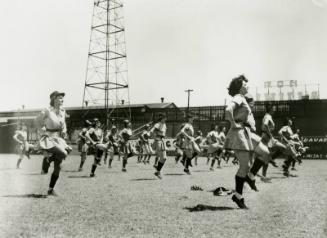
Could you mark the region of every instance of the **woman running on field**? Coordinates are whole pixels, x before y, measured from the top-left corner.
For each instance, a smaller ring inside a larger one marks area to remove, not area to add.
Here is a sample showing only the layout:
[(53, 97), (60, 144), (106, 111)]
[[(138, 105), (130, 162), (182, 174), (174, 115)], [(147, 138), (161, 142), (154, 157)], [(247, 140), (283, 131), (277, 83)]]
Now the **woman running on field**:
[(185, 139), (182, 147), (184, 152), (185, 159), (184, 166), (184, 171), (186, 174), (190, 174), (189, 167), (192, 166), (192, 159), (201, 152), (198, 146), (195, 142), (194, 133), (193, 122), (194, 118), (190, 115), (187, 116), (187, 121), (183, 126), (181, 129), (180, 133), (184, 135)]
[(86, 136), (87, 131), (91, 128), (92, 124), (90, 121), (86, 120), (84, 123), (84, 127), (81, 131), (78, 136), (79, 136), (79, 143), (81, 143), (81, 160), (80, 165), (78, 171), (82, 171), (83, 170), (83, 166), (87, 158), (87, 155), (89, 147), (89, 143), (90, 143)]
[(126, 167), (128, 160), (129, 157), (133, 156), (134, 152), (131, 145), (130, 140), (130, 139), (132, 135), (132, 131), (131, 127), (132, 125), (129, 120), (124, 120), (124, 128), (120, 131), (119, 135), (120, 139), (121, 151), (123, 155), (122, 164), (122, 170), (123, 172), (127, 172)]
[(163, 114), (159, 114), (158, 122), (152, 127), (151, 132), (153, 134), (154, 140), (154, 148), (155, 146), (156, 155), (159, 159), (157, 165), (153, 165), (156, 170), (157, 171), (153, 174), (156, 176), (160, 179), (162, 179), (161, 174), (161, 170), (163, 167), (166, 161), (167, 157), (166, 152), (166, 148), (165, 144), (163, 140), (165, 138), (167, 129), (166, 124), (166, 116)]
[(66, 112), (63, 108), (63, 100), (65, 93), (55, 91), (50, 94), (50, 107), (43, 110), (37, 120), (40, 126), (45, 128), (44, 134), (41, 137), (39, 144), (40, 148), (53, 155), (44, 162), (45, 163), (44, 167), (47, 171), (52, 161), (54, 164), (54, 169), (51, 177), (48, 191), (48, 195), (56, 195), (54, 188), (59, 176), (61, 168), (61, 164), (71, 150), (71, 148), (66, 144), (65, 139), (67, 135), (67, 129), (65, 120), (66, 116)]
[(150, 163), (150, 159), (153, 153), (149, 140), (151, 136), (150, 125), (147, 124), (144, 129), (140, 136), (140, 138), (142, 142), (142, 149), (144, 158), (143, 161), (144, 164), (148, 163), (148, 164)]
[(103, 140), (104, 136), (103, 131), (101, 128), (101, 123), (98, 118), (94, 118), (92, 126), (86, 133), (85, 136), (90, 142), (94, 149), (94, 161), (92, 165), (91, 170), (90, 177), (95, 177), (95, 173), (97, 166), (101, 164), (100, 163), (102, 157), (108, 145), (103, 143)]
[(24, 124), (18, 124), (18, 127), (14, 134), (13, 138), (17, 143), (17, 148), (19, 157), (17, 161), (16, 168), (19, 169), (20, 167), (20, 165), (24, 157), (25, 154), (29, 160), (30, 158), (30, 151), (35, 148), (34, 147), (33, 145), (28, 143), (27, 138), (27, 126)]
[[(233, 97), (226, 109), (226, 119), (228, 119), (230, 123), (230, 128), (226, 137), (225, 148), (234, 150), (239, 162), (239, 168), (235, 176), (235, 193), (232, 197), (232, 200), (242, 209), (247, 209), (243, 196), (243, 191), (244, 183), (247, 182), (253, 190), (257, 190), (254, 178), (250, 178), (248, 174), (250, 167), (250, 162), (252, 159), (253, 154), (260, 142), (260, 137), (253, 133), (255, 130), (255, 125), (251, 124), (254, 122), (251, 109), (246, 100), (245, 96), (248, 92), (248, 86), (247, 84), (248, 80), (242, 75), (233, 79), (230, 84), (228, 90), (229, 95)], [(264, 148), (263, 143), (260, 148), (268, 150), (265, 152), (269, 154), (268, 148)]]
[(114, 158), (114, 154), (117, 153), (119, 153), (119, 138), (118, 134), (117, 127), (113, 125), (108, 135), (108, 139), (107, 139), (109, 143), (108, 146), (108, 153), (109, 157), (108, 168), (112, 168), (112, 162)]

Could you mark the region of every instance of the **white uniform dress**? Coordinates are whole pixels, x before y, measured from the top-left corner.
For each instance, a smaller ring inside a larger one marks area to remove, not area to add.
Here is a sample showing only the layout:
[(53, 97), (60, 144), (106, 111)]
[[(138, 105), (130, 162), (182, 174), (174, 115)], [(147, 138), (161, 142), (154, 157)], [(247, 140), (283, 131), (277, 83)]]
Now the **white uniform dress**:
[(17, 152), (20, 154), (26, 152), (28, 152), (31, 147), (33, 147), (33, 145), (29, 144), (27, 140), (27, 131), (21, 130), (17, 130), (15, 133), (16, 136), (18, 140), (22, 141), (22, 144), (19, 144), (18, 142), (17, 148)]
[(207, 135), (206, 139), (208, 144), (209, 144), (208, 149), (208, 154), (212, 154), (216, 152), (220, 149), (223, 148), (223, 145), (220, 139), (219, 134), (216, 130), (211, 130)]
[[(286, 149), (285, 154), (288, 155), (293, 156), (291, 157), (296, 158), (298, 154), (296, 150), (296, 144), (298, 144), (293, 141), (294, 137), (294, 135), (292, 130), (290, 126), (286, 125), (288, 126), (284, 126), (279, 130), (279, 134), (285, 137), (280, 140), (283, 142), (286, 147)], [(284, 140), (287, 139), (288, 141)]]
[[(234, 121), (242, 126), (239, 128), (231, 127), (227, 134), (225, 143), (224, 147), (227, 149), (237, 150), (244, 151), (254, 151), (259, 143), (261, 138), (257, 135), (251, 131), (255, 131), (255, 122), (250, 108), (244, 96), (240, 94), (238, 94), (233, 97), (232, 102), (235, 103), (236, 107), (233, 112)], [(228, 120), (232, 120), (229, 117)]]
[(146, 130), (145, 129), (142, 133), (142, 147), (144, 154), (150, 155), (154, 153), (153, 152), (151, 148), (149, 140), (150, 136), (150, 131)]
[(124, 129), (120, 131), (119, 135), (122, 140), (121, 141), (121, 150), (124, 154), (128, 154), (133, 152), (134, 151), (131, 144), (130, 139), (130, 138), (132, 135), (132, 130), (129, 128), (124, 128)]
[(187, 135), (192, 138), (187, 138), (189, 137), (185, 136), (185, 141), (184, 139), (182, 147), (187, 157), (190, 158), (192, 157), (194, 152), (200, 153), (201, 151), (199, 147), (195, 142), (194, 137), (194, 129), (191, 123), (186, 123), (181, 130), (183, 132), (187, 134)]
[(67, 133), (66, 122), (65, 123), (66, 114), (65, 110), (61, 107), (58, 112), (54, 107), (49, 107), (51, 108), (46, 109), (41, 112), (41, 116), (43, 120), (44, 125), (46, 129), (40, 139), (39, 144), (40, 148), (44, 150), (48, 150), (52, 148), (57, 147), (61, 148), (63, 150), (71, 150), (71, 148), (67, 145), (66, 141), (62, 138), (62, 133)]
[(156, 152), (157, 156), (162, 157), (166, 157), (166, 147), (164, 142), (163, 139), (166, 135), (167, 128), (165, 123), (159, 122), (154, 125), (155, 126), (151, 129), (151, 133), (155, 134), (154, 135), (154, 148)]
[(107, 149), (108, 145), (105, 143), (103, 143), (103, 138), (104, 134), (102, 129), (101, 128), (97, 128), (91, 127), (87, 132), (88, 134), (95, 143), (94, 145), (93, 145), (95, 149), (99, 150), (104, 151)]
[[(233, 112), (234, 120), (241, 127), (231, 127), (228, 132), (224, 146), (226, 149), (230, 149), (238, 151), (247, 151), (256, 153), (260, 157), (263, 162), (268, 163), (270, 159), (270, 153), (268, 147), (261, 142), (261, 137), (260, 137), (254, 133), (256, 131), (255, 122), (253, 115), (249, 106), (244, 96), (240, 94), (234, 96), (232, 101), (236, 106)], [(231, 118), (228, 118), (230, 122), (231, 122)]]

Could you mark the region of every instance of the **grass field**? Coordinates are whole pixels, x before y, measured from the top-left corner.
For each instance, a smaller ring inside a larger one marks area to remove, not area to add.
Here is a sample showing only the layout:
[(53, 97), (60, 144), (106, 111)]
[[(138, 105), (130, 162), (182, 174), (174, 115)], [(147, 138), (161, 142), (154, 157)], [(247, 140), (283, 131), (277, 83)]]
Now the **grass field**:
[[(192, 175), (184, 175), (181, 165), (176, 165), (170, 157), (162, 172), (164, 179), (158, 180), (153, 174), (154, 170), (152, 165), (137, 164), (135, 158), (131, 158), (127, 167), (128, 173), (121, 173), (121, 163), (115, 159), (112, 170), (103, 165), (98, 168), (96, 178), (88, 178), (92, 160), (89, 156), (83, 172), (76, 172), (79, 164), (79, 156), (70, 156), (63, 164), (62, 172), (56, 187), (57, 197), (46, 197), (46, 193), (50, 175), (40, 175), (41, 156), (32, 156), (31, 160), (24, 159), (21, 170), (15, 170), (16, 155), (0, 155), (0, 237), (327, 237), (327, 161), (304, 161), (296, 173), (299, 177), (285, 178), (279, 169), (270, 167), (269, 176), (273, 178), (272, 183), (263, 183), (257, 178), (258, 192), (254, 192), (245, 187), (245, 198), (250, 210), (239, 210), (231, 200), (231, 196), (215, 196), (209, 191), (220, 186), (232, 189), (237, 166), (223, 164), (223, 168), (210, 173), (204, 157), (199, 159), (200, 164), (192, 169)], [(202, 187), (204, 191), (191, 191), (192, 184)]]

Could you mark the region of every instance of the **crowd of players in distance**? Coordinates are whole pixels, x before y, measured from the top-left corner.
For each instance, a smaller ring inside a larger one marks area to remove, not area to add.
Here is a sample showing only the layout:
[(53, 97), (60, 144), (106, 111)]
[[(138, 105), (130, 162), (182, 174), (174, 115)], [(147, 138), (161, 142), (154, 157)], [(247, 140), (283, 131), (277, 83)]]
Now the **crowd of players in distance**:
[[(235, 176), (235, 192), (232, 198), (239, 208), (246, 209), (245, 201), (242, 195), (244, 183), (248, 183), (252, 190), (258, 191), (255, 182), (255, 177), (260, 169), (262, 169), (261, 179), (265, 182), (269, 182), (269, 178), (266, 177), (269, 164), (277, 166), (273, 159), (284, 157), (283, 172), (284, 176), (292, 176), (289, 171), (292, 165), (293, 169), (296, 162), (301, 162), (301, 157), (307, 149), (300, 140), (299, 129), (293, 134), (291, 118), (285, 118), (284, 126), (278, 131), (278, 136), (274, 137), (275, 125), (273, 118), (274, 106), (266, 104), (266, 113), (262, 121), (262, 125), (259, 137), (252, 112), (254, 102), (253, 98), (248, 92), (247, 80), (243, 75), (233, 79), (229, 85), (228, 92), (232, 99), (226, 110), (226, 118), (230, 123), (229, 130), (226, 135), (226, 128), (213, 125), (210, 132), (204, 137), (201, 131), (194, 132), (192, 115), (187, 115), (186, 121), (181, 127), (174, 141), (174, 145), (176, 149), (176, 163), (182, 162), (185, 174), (190, 174), (190, 167), (197, 164), (198, 156), (207, 156), (207, 165), (211, 161), (210, 170), (214, 170), (216, 161), (220, 169), (222, 159), (228, 162), (232, 156), (234, 164), (239, 164), (239, 168)], [(142, 130), (132, 132), (132, 126), (130, 120), (124, 120), (123, 127), (119, 132), (114, 124), (109, 130), (103, 131), (100, 121), (96, 118), (91, 121), (85, 120), (85, 126), (79, 134), (79, 146), (81, 154), (81, 160), (78, 170), (82, 171), (88, 155), (93, 154), (95, 159), (90, 170), (90, 177), (94, 177), (97, 168), (103, 161), (110, 169), (115, 155), (122, 161), (122, 171), (126, 172), (128, 159), (136, 154), (138, 163), (150, 163), (151, 156), (155, 155), (154, 167), (155, 171), (154, 175), (162, 179), (161, 171), (165, 164), (167, 157), (166, 145), (164, 139), (166, 135), (166, 118), (164, 114), (160, 114), (156, 122), (145, 125)], [(62, 106), (65, 93), (55, 91), (50, 96), (50, 107), (42, 111), (36, 120), (40, 130), (40, 138), (37, 148), (43, 151), (44, 157), (42, 164), (42, 174), (48, 173), (50, 163), (54, 162), (54, 169), (50, 179), (48, 195), (56, 195), (54, 188), (60, 173), (62, 160), (66, 158), (71, 149), (65, 141), (67, 131), (65, 119), (66, 113)], [(19, 149), (19, 158), (17, 162), (18, 169), (25, 154), (29, 158), (30, 151), (36, 147), (27, 142), (27, 129), (25, 125), (20, 125), (13, 138), (17, 141)], [(132, 146), (132, 139), (138, 139), (136, 147)], [(154, 142), (150, 143), (151, 137)]]

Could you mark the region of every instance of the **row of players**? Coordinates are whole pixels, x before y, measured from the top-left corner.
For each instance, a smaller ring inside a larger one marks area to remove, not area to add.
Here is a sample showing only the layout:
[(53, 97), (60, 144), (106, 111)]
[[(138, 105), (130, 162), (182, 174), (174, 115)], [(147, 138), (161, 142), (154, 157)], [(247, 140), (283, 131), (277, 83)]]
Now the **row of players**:
[[(230, 123), (230, 128), (225, 139), (214, 131), (205, 144), (196, 142), (194, 136), (193, 119), (190, 115), (177, 136), (180, 145), (181, 155), (184, 166), (184, 171), (188, 174), (192, 159), (197, 157), (205, 148), (211, 154), (218, 158), (225, 149), (229, 154), (232, 150), (239, 161), (239, 169), (235, 177), (235, 193), (231, 199), (241, 208), (246, 208), (242, 194), (244, 182), (248, 183), (253, 190), (257, 190), (254, 177), (261, 168), (267, 166), (269, 162), (282, 155), (286, 157), (284, 164), (284, 175), (288, 177), (290, 164), (298, 158), (301, 151), (305, 150), (292, 131), (292, 120), (288, 119), (279, 132), (280, 139), (276, 139), (272, 134), (275, 124), (272, 118), (273, 107), (267, 104), (267, 113), (263, 119), (261, 136), (257, 135), (254, 118), (252, 112), (253, 98), (248, 95), (247, 80), (243, 75), (233, 79), (228, 89), (233, 99), (226, 109), (226, 118)], [(66, 113), (62, 107), (64, 94), (56, 91), (50, 95), (50, 108), (43, 110), (37, 119), (39, 126), (45, 128), (39, 142), (39, 147), (49, 155), (43, 161), (42, 169), (46, 173), (52, 161), (54, 164), (54, 170), (51, 176), (48, 193), (50, 195), (54, 195), (54, 187), (59, 176), (62, 160), (66, 158), (71, 149), (65, 142), (67, 131), (65, 119)], [(90, 176), (94, 176), (97, 167), (104, 153), (109, 153), (111, 162), (116, 149), (122, 154), (122, 170), (126, 171), (127, 160), (135, 153), (132, 146), (131, 139), (133, 134), (129, 120), (124, 120), (124, 127), (115, 138), (117, 133), (109, 133), (107, 139), (103, 140), (103, 134), (99, 120), (95, 120), (82, 131), (81, 136), (84, 141), (82, 147), (81, 162), (82, 168), (87, 155), (88, 147), (93, 148), (95, 154)], [(156, 123), (148, 129), (154, 141), (154, 149), (159, 161), (155, 165), (155, 176), (161, 179), (161, 171), (167, 159), (166, 150), (164, 139), (166, 135), (166, 117), (161, 113)], [(23, 145), (22, 151), (29, 151), (29, 146), (21, 132), (16, 134), (17, 142)], [(144, 138), (142, 146), (145, 152), (151, 149), (149, 144), (145, 143), (150, 135)], [(113, 127), (111, 131), (118, 130)]]

